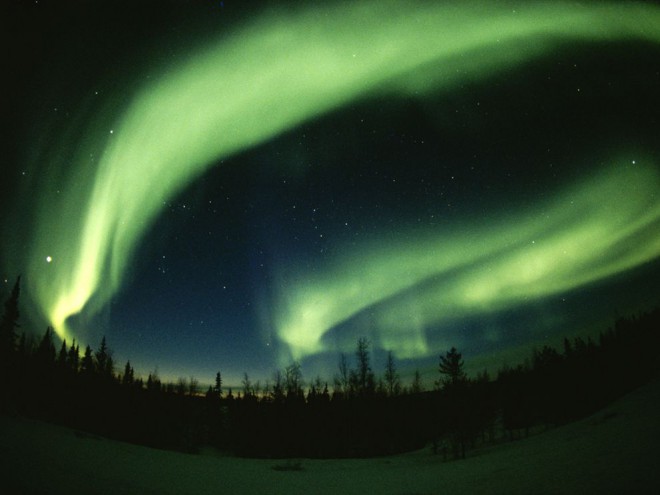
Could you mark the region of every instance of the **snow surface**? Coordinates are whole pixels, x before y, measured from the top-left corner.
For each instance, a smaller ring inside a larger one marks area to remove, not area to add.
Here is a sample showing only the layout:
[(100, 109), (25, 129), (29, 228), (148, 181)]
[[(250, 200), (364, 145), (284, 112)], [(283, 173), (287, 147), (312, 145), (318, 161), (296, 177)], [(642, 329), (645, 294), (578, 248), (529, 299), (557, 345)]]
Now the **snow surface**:
[(660, 436), (660, 381), (656, 380), (587, 419), (522, 440), (500, 444), (475, 451), (464, 461), (443, 462), (441, 457), (431, 455), (430, 449), (386, 458), (350, 460), (300, 460), (302, 471), (273, 470), (287, 461), (244, 459), (210, 454), (190, 455), (151, 449), (88, 435), (65, 428), (20, 418), (0, 417), (1, 478), (0, 491), (4, 493), (93, 494), (183, 494), (396, 494), (400, 495), (458, 493), (535, 493), (660, 493), (660, 465), (657, 447)]

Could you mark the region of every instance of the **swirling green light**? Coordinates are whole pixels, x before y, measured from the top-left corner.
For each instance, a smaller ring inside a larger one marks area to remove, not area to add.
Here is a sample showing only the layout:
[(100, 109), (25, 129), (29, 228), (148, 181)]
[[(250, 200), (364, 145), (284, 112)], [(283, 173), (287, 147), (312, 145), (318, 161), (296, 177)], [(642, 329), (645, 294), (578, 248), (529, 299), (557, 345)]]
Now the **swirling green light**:
[(333, 348), (323, 340), (324, 334), (367, 310), (380, 347), (393, 350), (401, 358), (419, 357), (436, 351), (427, 347), (426, 330), (463, 316), (499, 310), (579, 287), (640, 265), (660, 255), (660, 176), (655, 167), (647, 164), (631, 166), (623, 159), (619, 164), (559, 193), (548, 204), (540, 204), (526, 212), (490, 219), (488, 225), (471, 225), (457, 232), (448, 230), (429, 232), (426, 236), (385, 248), (369, 246), (353, 250), (324, 272), (280, 283), (287, 288), (282, 297), (278, 325), (280, 335), (297, 359)]
[[(660, 10), (647, 5), (626, 3), (583, 6), (562, 3), (525, 5), (516, 9), (487, 2), (446, 4), (386, 2), (359, 2), (290, 13), (270, 13), (215, 44), (205, 45), (178, 66), (171, 66), (132, 93), (124, 112), (102, 114), (71, 153), (69, 141), (55, 151), (71, 173), (61, 184), (62, 195), (52, 202), (45, 193), (28, 254), (31, 287), (43, 312), (62, 337), (68, 335), (67, 319), (81, 312), (93, 314), (103, 308), (120, 288), (135, 247), (166, 201), (221, 158), (245, 150), (303, 122), (355, 100), (378, 93), (421, 94), (425, 91), (449, 89), (468, 78), (479, 79), (547, 52), (567, 40), (594, 40), (632, 38), (660, 41)], [(379, 290), (395, 277), (405, 281), (398, 291), (448, 267), (474, 262), (485, 263), (483, 252), (477, 249), (464, 251), (459, 240), (442, 261), (417, 246), (423, 261), (407, 262), (392, 270), (390, 253), (367, 254), (371, 284), (369, 299), (357, 305), (345, 304), (357, 288), (343, 278), (328, 283), (349, 286), (328, 290), (332, 297), (316, 299), (312, 307), (293, 286), (278, 320), (280, 336), (298, 356), (318, 350), (319, 337), (334, 323), (389, 294)], [(516, 280), (498, 288), (475, 272), (461, 297), (475, 305), (494, 302), (491, 294), (502, 289), (515, 299)], [(602, 274), (627, 267), (644, 258), (636, 255), (631, 262), (607, 267)], [(532, 253), (518, 246), (511, 263)], [(46, 276), (41, 276), (45, 256), (53, 256)], [(382, 312), (385, 327), (388, 323), (387, 311)]]

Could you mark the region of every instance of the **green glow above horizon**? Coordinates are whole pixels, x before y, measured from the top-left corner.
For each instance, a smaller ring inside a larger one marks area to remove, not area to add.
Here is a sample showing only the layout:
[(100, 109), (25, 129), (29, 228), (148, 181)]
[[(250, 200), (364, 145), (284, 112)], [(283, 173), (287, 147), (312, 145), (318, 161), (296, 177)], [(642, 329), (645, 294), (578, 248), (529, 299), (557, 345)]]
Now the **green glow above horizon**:
[[(84, 138), (68, 139), (52, 152), (68, 171), (59, 178), (63, 195), (44, 194), (27, 254), (32, 288), (40, 308), (62, 338), (72, 334), (66, 320), (82, 312), (92, 315), (103, 310), (122, 286), (136, 247), (167, 201), (222, 158), (246, 150), (304, 122), (362, 98), (385, 94), (422, 96), (429, 91), (448, 91), (466, 80), (483, 80), (502, 70), (545, 54), (568, 40), (643, 39), (660, 42), (660, 8), (630, 3), (583, 6), (559, 3), (524, 5), (517, 9), (494, 7), (488, 2), (445, 5), (363, 2), (287, 14), (271, 13), (218, 42), (205, 45), (182, 62), (162, 69), (162, 73), (140, 87), (123, 89), (131, 95), (125, 108), (106, 110), (95, 117)], [(471, 266), (446, 305), (457, 310), (516, 302), (521, 292), (540, 280), (543, 294), (568, 286), (563, 268), (553, 265), (556, 253), (565, 248), (572, 253), (571, 266), (580, 270), (576, 283), (586, 283), (631, 267), (658, 254), (657, 244), (594, 267), (574, 248), (573, 239), (593, 239), (600, 250), (615, 244), (614, 226), (622, 226), (623, 219), (612, 224), (594, 210), (586, 222), (573, 223), (570, 230), (546, 230), (532, 219), (525, 219), (523, 227), (499, 227), (454, 238), (440, 259), (435, 252), (433, 237), (410, 246), (353, 253), (345, 261), (362, 260), (365, 280), (359, 284), (339, 273), (327, 273), (327, 280), (302, 279), (281, 297), (283, 304), (276, 317), (279, 336), (298, 357), (321, 351), (320, 339), (330, 328), (366, 307), (379, 304), (384, 345), (403, 345), (401, 353), (407, 355), (426, 352), (422, 329), (433, 317), (427, 305), (437, 302), (432, 283), (426, 298), (414, 298), (416, 330), (411, 328), (405, 344), (393, 328), (400, 322), (403, 292), (427, 278), (459, 266)], [(328, 298), (303, 294), (305, 287), (327, 288)], [(485, 276), (489, 253), (498, 258), (491, 268), (502, 277)], [(523, 244), (538, 234), (545, 242), (535, 251)], [(352, 303), (365, 286), (368, 295)], [(639, 211), (634, 203), (620, 214)], [(384, 298), (397, 295), (391, 307)], [(643, 232), (645, 223), (629, 235)], [(614, 187), (608, 178), (602, 187)], [(46, 256), (52, 260), (44, 270)]]
[(471, 224), (460, 229), (435, 231), (386, 248), (367, 246), (352, 251), (324, 272), (280, 283), (287, 288), (282, 296), (278, 325), (280, 336), (288, 345), (293, 357), (297, 359), (335, 348), (323, 341), (324, 335), (364, 311), (369, 311), (369, 318), (381, 348), (390, 349), (400, 358), (422, 357), (436, 351), (427, 346), (426, 330), (457, 318), (500, 310), (571, 290), (638, 266), (660, 256), (660, 174), (652, 164), (630, 166), (627, 160), (556, 194), (551, 201), (516, 214), (510, 213), (482, 225)]

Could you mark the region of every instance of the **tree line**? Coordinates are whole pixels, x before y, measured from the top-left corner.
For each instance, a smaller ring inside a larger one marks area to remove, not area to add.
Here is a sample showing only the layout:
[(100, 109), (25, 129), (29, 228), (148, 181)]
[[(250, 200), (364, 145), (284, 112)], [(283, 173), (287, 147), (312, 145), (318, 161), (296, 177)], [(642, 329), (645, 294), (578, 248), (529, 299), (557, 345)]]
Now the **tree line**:
[(34, 340), (24, 332), (18, 334), (20, 277), (5, 304), (0, 326), (0, 412), (37, 418), (65, 425), (86, 432), (160, 448), (194, 452), (204, 444), (244, 456), (267, 457), (361, 457), (392, 454), (427, 447), (445, 459), (465, 457), (467, 452), (479, 444), (517, 439), (536, 429), (558, 425), (586, 416), (657, 375), (660, 365), (660, 309), (630, 318), (619, 318), (612, 327), (600, 333), (598, 340), (566, 337), (560, 350), (547, 345), (534, 351), (526, 363), (500, 369), (493, 379), (486, 370), (472, 378), (466, 375), (462, 354), (454, 348), (439, 356), (437, 380), (431, 390), (425, 390), (418, 370), (410, 384), (403, 385), (391, 351), (380, 376), (372, 368), (369, 340), (358, 338), (353, 359), (341, 354), (336, 373), (330, 382), (318, 377), (305, 381), (301, 364), (296, 362), (276, 372), (268, 383), (253, 382), (246, 372), (239, 390), (224, 389), (220, 370), (206, 393), (201, 393), (196, 378), (181, 378), (175, 383), (163, 383), (155, 370), (145, 380), (136, 375), (130, 361), (118, 367), (104, 336), (96, 350), (87, 345), (83, 351), (76, 342), (56, 344), (53, 329), (47, 328), (41, 339)]

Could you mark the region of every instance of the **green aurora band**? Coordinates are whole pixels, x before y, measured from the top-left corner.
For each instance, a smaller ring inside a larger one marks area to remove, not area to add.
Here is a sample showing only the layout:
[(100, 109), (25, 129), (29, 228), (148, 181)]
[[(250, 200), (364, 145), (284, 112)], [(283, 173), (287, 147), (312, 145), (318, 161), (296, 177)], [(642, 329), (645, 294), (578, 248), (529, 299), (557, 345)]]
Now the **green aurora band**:
[(654, 167), (621, 162), (581, 184), (572, 185), (549, 201), (516, 215), (512, 214), (454, 230), (446, 229), (398, 244), (364, 246), (363, 250), (338, 261), (325, 272), (301, 275), (299, 280), (288, 280), (282, 285), (294, 288), (287, 291), (279, 305), (283, 309), (277, 327), (295, 359), (327, 350), (331, 344), (322, 337), (334, 328), (356, 319), (356, 326), (360, 328), (359, 313), (368, 309), (370, 325), (376, 327), (379, 347), (392, 350), (400, 358), (422, 357), (436, 351), (427, 346), (426, 329), (469, 315), (496, 311), (553, 294), (565, 292), (624, 271), (653, 259), (660, 253), (660, 175)]
[[(365, 97), (389, 95), (422, 96), (431, 91), (447, 91), (466, 80), (483, 81), (497, 72), (547, 54), (567, 42), (637, 39), (660, 43), (660, 8), (634, 3), (584, 5), (532, 2), (513, 8), (492, 3), (448, 3), (352, 2), (308, 11), (270, 12), (216, 43), (207, 43), (177, 66), (162, 68), (162, 74), (135, 89), (126, 108), (99, 111), (81, 138), (63, 140), (58, 147), (39, 156), (55, 156), (61, 165), (40, 198), (26, 256), (29, 288), (44, 315), (62, 338), (74, 336), (66, 320), (78, 314), (94, 315), (103, 310), (122, 285), (136, 247), (166, 202), (220, 160), (266, 141), (311, 119)], [(383, 347), (395, 349), (401, 357), (426, 354), (425, 327), (449, 315), (514, 305), (523, 298), (542, 297), (630, 269), (660, 255), (658, 176), (650, 163), (628, 169), (614, 168), (538, 207), (550, 220), (534, 214), (502, 219), (498, 227), (470, 226), (463, 232), (434, 232), (422, 239), (387, 247), (363, 246), (348, 253), (326, 274), (290, 276), (281, 289), (273, 317), (279, 337), (296, 359), (327, 350), (322, 336), (367, 308), (374, 309)], [(63, 194), (54, 194), (53, 179)], [(442, 278), (459, 269), (459, 275)]]

